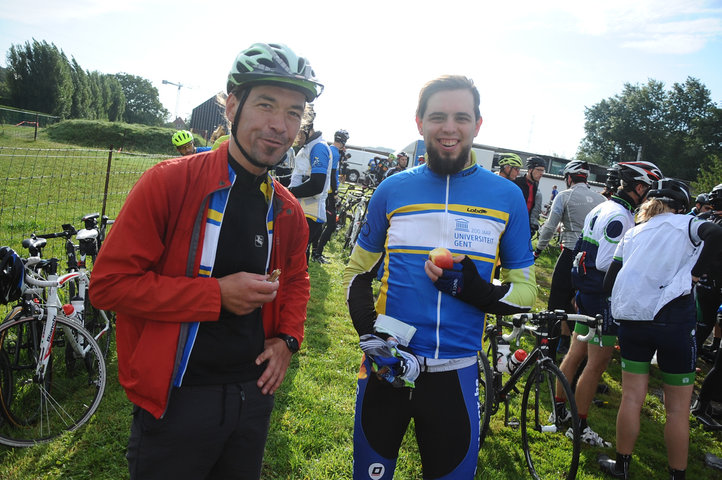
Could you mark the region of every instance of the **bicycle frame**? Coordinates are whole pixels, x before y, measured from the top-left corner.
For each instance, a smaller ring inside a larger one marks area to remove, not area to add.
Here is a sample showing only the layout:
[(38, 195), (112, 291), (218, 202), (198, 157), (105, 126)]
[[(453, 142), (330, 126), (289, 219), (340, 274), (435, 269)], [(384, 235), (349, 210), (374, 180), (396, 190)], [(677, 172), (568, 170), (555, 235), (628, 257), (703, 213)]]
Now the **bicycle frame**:
[[(58, 293), (58, 290), (69, 282), (77, 279), (80, 284), (87, 290), (88, 278), (84, 272), (77, 271), (58, 276), (56, 271), (49, 271), (48, 280), (42, 280), (34, 277), (29, 268), (26, 268), (25, 281), (27, 285), (24, 293), (30, 293), (41, 299), (42, 290), (46, 289), (48, 293), (46, 303), (37, 307), (44, 309), (46, 316), (44, 321), (39, 350), (39, 358), (35, 374), (37, 379), (43, 379), (46, 373), (52, 348), (56, 325), (56, 320), (62, 307)], [(65, 336), (70, 342), (72, 348), (78, 355), (84, 358), (90, 347), (79, 345), (74, 336), (69, 334)], [(30, 257), (26, 265), (28, 267), (40, 261), (40, 257)], [(39, 314), (39, 320), (43, 319), (42, 312), (34, 312)], [(73, 321), (72, 317), (63, 316)], [(76, 321), (80, 327), (81, 322)]]

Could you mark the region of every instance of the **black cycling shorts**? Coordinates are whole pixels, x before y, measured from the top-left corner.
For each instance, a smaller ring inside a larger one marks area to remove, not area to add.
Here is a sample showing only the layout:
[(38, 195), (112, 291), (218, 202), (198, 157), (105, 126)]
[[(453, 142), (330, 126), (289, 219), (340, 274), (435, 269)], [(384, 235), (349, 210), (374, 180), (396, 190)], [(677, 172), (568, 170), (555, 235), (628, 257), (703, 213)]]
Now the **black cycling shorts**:
[(656, 351), (658, 364), (663, 376), (664, 383), (676, 386), (694, 385), (696, 354), (696, 340), (695, 336), (696, 318), (695, 304), (691, 294), (678, 298), (664, 306), (652, 321), (620, 321), (618, 336), (622, 360), (622, 369), (630, 373), (648, 374), (651, 361)]

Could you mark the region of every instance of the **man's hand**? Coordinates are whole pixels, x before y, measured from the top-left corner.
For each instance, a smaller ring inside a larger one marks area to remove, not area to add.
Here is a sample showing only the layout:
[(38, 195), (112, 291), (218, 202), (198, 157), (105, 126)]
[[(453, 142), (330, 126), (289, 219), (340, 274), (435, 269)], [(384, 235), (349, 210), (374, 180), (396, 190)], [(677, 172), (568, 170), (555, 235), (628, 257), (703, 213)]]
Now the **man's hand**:
[(278, 281), (270, 282), (267, 281), (268, 275), (263, 275), (246, 272), (240, 272), (218, 278), (221, 294), (221, 304), (224, 309), (238, 315), (245, 315), (254, 311), (254, 310), (275, 299), (279, 285)]
[[(437, 266), (430, 260), (426, 260), (424, 267), (425, 272), (432, 282), (436, 282), (444, 273), (443, 269)], [(465, 255), (454, 255), (453, 258), (453, 262), (456, 264), (461, 262), (465, 257)]]
[(256, 359), (255, 364), (260, 365), (266, 361), (269, 361), (263, 373), (257, 383), (263, 394), (273, 394), (280, 386), (284, 378), (290, 362), (292, 354), (283, 340), (279, 338), (270, 338), (265, 340), (264, 350)]

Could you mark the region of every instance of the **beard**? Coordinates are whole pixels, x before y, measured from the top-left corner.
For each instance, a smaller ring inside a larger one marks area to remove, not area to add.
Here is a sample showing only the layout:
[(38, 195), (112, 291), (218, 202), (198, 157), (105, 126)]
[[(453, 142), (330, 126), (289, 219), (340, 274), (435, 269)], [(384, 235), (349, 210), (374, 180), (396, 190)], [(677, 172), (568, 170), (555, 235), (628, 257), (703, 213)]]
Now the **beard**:
[(462, 149), (457, 157), (450, 157), (444, 158), (440, 152), (433, 146), (429, 144), (427, 146), (428, 164), (430, 169), (434, 172), (440, 175), (448, 175), (457, 173), (465, 167), (470, 157), (471, 145)]

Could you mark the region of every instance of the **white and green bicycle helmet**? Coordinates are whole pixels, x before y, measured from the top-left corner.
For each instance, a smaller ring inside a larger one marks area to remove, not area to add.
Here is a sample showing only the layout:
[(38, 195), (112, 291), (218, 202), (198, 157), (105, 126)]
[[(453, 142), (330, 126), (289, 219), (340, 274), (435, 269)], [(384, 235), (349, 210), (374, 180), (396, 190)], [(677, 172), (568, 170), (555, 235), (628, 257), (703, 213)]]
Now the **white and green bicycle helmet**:
[(316, 78), (315, 74), (308, 61), (304, 57), (298, 56), (286, 45), (273, 43), (256, 43), (238, 54), (228, 75), (227, 92), (230, 93), (236, 86), (251, 86), (261, 84), (275, 84), (295, 89), (303, 93), (307, 101), (311, 102), (321, 94), (324, 87)]

